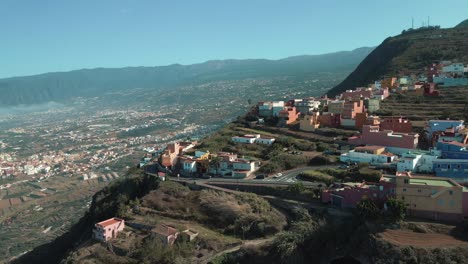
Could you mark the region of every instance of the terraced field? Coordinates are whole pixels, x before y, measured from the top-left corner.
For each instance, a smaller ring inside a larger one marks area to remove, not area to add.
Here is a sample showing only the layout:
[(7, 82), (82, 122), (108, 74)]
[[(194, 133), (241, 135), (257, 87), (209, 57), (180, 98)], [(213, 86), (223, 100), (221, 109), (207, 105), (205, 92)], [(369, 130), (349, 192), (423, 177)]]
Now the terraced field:
[(443, 119), (447, 118), (456, 119), (461, 119), (466, 120), (468, 117), (468, 86), (460, 87), (439, 88), (441, 96), (439, 97), (420, 97), (422, 96), (393, 95), (382, 102), (379, 114), (381, 117), (390, 116), (405, 116), (411, 120), (416, 121), (423, 121), (421, 122), (414, 122), (415, 127), (422, 126), (426, 120), (433, 119)]

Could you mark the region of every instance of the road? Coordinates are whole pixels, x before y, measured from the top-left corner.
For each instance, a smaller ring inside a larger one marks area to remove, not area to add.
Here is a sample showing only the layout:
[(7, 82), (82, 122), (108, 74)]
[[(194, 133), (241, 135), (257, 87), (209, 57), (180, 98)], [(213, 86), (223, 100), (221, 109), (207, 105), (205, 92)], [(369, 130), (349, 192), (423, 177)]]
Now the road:
[(307, 170), (315, 170), (329, 168), (338, 168), (338, 166), (336, 165), (324, 165), (322, 166), (310, 166), (298, 168), (287, 171), (282, 172), (282, 176), (281, 176), (277, 178), (269, 177), (265, 179), (261, 180), (255, 180), (258, 181), (265, 181), (280, 182), (285, 183), (283, 182), (294, 183), (301, 180), (297, 180), (297, 175)]
[[(167, 177), (167, 179), (175, 181), (194, 182), (199, 184), (220, 183), (228, 183), (246, 185), (290, 185), (300, 181), (307, 187), (318, 187), (321, 183), (317, 182), (313, 182), (303, 181), (297, 179), (298, 174), (304, 171), (309, 170), (313, 170), (329, 168), (337, 168), (337, 165), (325, 165), (323, 166), (310, 166), (298, 168), (282, 172), (282, 176), (275, 178), (271, 176), (265, 179), (245, 179), (223, 178), (217, 178), (203, 179), (201, 178)], [(151, 173), (146, 174), (157, 176)]]

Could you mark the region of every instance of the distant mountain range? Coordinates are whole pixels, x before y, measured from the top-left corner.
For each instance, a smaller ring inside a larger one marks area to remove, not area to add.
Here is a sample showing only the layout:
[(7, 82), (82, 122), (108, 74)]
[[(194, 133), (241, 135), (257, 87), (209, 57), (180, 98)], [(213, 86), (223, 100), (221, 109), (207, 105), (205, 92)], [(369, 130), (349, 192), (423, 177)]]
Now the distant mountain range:
[(326, 94), (330, 96), (334, 96), (349, 89), (365, 86), (385, 76), (391, 76), (397, 74), (420, 74), (424, 73), (424, 68), (434, 62), (445, 60), (468, 63), (468, 20), (465, 20), (453, 28), (445, 29), (441, 29), (438, 27), (426, 27), (418, 29), (414, 29), (404, 30), (400, 35), (386, 39), (368, 55), (350, 75), (343, 81)]
[(98, 96), (112, 90), (117, 90), (138, 88), (155, 89), (167, 89), (188, 84), (196, 84), (219, 80), (236, 80), (252, 78), (287, 76), (303, 76), (315, 72), (323, 72), (352, 71), (374, 48), (363, 47), (350, 51), (345, 51), (319, 55), (312, 55), (296, 56), (278, 60), (255, 59), (241, 60), (222, 60), (208, 61), (200, 64), (186, 65), (175, 64), (167, 66), (144, 67), (108, 68), (85, 69), (66, 72), (47, 73), (38, 75), (0, 79), (0, 107), (8, 106), (36, 104), (51, 101), (59, 101), (78, 96)]

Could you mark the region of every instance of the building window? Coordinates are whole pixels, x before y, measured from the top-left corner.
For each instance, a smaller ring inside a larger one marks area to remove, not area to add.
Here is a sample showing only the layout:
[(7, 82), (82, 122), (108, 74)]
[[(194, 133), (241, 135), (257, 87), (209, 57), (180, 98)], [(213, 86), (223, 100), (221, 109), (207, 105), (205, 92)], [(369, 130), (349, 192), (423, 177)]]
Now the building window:
[(406, 192), (406, 188), (403, 188), (403, 192)]
[(419, 194), (421, 191), (421, 189), (418, 189)]
[(435, 190), (431, 190), (431, 194), (433, 195), (437, 193), (437, 191)]
[(439, 199), (438, 201), (438, 205), (441, 206), (445, 205), (444, 204), (444, 200), (443, 199)]
[(451, 165), (447, 165), (447, 168), (450, 169), (451, 167)]
[(404, 179), (404, 183), (406, 184), (409, 184), (409, 179)]
[(416, 207), (416, 204), (414, 204), (414, 207)]
[(454, 206), (455, 204), (456, 203), (452, 200), (450, 200), (450, 203), (449, 201), (450, 206)]
[(437, 168), (440, 168), (442, 166), (439, 164), (438, 163)]
[(450, 195), (453, 195), (453, 191), (451, 189), (449, 192)]

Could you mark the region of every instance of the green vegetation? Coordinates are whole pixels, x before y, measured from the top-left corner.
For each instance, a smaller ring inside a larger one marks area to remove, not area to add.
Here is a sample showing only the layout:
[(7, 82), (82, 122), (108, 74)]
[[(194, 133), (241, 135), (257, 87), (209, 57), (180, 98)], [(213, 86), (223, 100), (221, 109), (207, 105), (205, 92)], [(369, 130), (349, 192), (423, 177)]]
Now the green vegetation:
[(177, 241), (173, 246), (169, 247), (163, 244), (160, 239), (151, 237), (147, 237), (141, 245), (137, 246), (137, 250), (132, 254), (132, 259), (135, 260), (134, 263), (147, 263), (170, 264), (175, 264), (173, 263), (181, 264), (185, 263), (189, 264), (192, 253), (194, 249), (194, 243), (183, 242)]
[(324, 173), (318, 170), (307, 170), (300, 174), (301, 179), (308, 181), (317, 182), (322, 182), (326, 184), (327, 185), (329, 185), (336, 181), (336, 178), (330, 175)]
[(214, 227), (222, 233), (242, 238), (251, 238), (268, 236), (281, 230), (285, 224), (285, 220), (281, 214), (270, 206), (266, 200), (252, 193), (245, 193), (231, 194), (211, 190), (193, 191), (177, 183), (171, 182), (164, 182), (157, 191), (152, 192), (143, 199), (143, 206), (157, 210), (158, 213), (180, 219), (188, 219), (210, 227)]
[(390, 220), (396, 222), (403, 220), (405, 217), (407, 208), (405, 203), (401, 200), (399, 200), (395, 198), (389, 198), (386, 203), (388, 209)]
[(368, 220), (374, 220), (379, 216), (379, 212), (380, 210), (372, 199), (363, 199), (358, 203), (356, 207), (356, 211), (360, 218), (365, 221)]
[(382, 175), (380, 171), (373, 170), (368, 168), (366, 164), (360, 164), (356, 169), (346, 170), (330, 168), (315, 170), (308, 170), (303, 172), (300, 176), (303, 180), (310, 181), (324, 182), (328, 185), (334, 182), (359, 182), (364, 181), (374, 183), (379, 182)]

